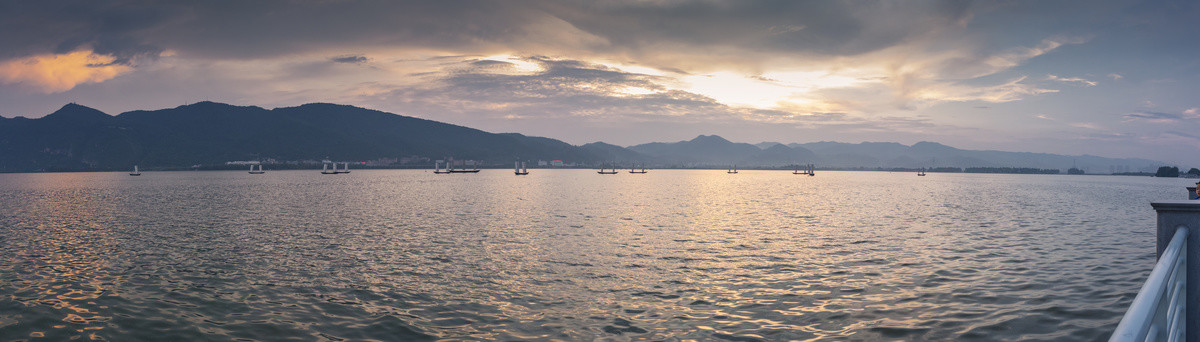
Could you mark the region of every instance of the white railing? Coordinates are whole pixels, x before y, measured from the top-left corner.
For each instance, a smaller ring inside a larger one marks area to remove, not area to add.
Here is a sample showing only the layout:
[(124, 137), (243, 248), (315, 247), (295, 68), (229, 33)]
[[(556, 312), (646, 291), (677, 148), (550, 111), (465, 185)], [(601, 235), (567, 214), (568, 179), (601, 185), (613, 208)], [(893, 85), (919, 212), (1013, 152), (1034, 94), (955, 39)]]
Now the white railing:
[(1149, 276), (1111, 337), (1109, 341), (1183, 341), (1185, 337), (1184, 327), (1186, 312), (1185, 304), (1186, 294), (1186, 269), (1188, 228), (1179, 227), (1153, 269)]

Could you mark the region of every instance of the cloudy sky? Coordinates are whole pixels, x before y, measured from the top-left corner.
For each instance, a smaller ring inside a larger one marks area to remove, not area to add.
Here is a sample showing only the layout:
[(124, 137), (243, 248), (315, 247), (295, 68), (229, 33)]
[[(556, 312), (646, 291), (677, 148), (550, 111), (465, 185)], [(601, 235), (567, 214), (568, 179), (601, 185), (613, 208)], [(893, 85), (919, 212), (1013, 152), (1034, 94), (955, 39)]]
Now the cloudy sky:
[(129, 110), (167, 108), (204, 100), (271, 108), (317, 102), (348, 104), (500, 132), (514, 132), (556, 138), (575, 144), (602, 141), (623, 145), (689, 139), (700, 134), (715, 134), (741, 142), (890, 141), (911, 144), (926, 139), (962, 148), (1148, 158), (1200, 166), (1200, 5), (1194, 1), (675, 1), (283, 1), (40, 1), (0, 0), (0, 117), (40, 117), (71, 101), (114, 114)]

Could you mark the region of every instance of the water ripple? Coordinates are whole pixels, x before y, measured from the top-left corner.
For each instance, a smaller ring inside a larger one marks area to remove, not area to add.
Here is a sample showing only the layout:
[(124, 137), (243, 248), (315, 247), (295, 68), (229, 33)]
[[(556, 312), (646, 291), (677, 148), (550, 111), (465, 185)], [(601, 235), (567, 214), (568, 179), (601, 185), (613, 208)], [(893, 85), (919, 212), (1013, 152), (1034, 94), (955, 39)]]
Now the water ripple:
[(907, 173), (825, 172), (819, 177), (796, 178), (786, 173), (746, 171), (734, 177), (714, 171), (657, 171), (637, 177), (598, 177), (584, 170), (539, 170), (526, 178), (493, 171), (472, 175), (434, 175), (425, 171), (363, 171), (331, 177), (304, 171), (270, 172), (265, 177), (236, 172), (171, 172), (134, 177), (105, 173), (0, 175), (0, 291), (0, 335), (7, 339), (192, 340), (697, 340), (752, 341), (785, 340), (1094, 340), (1106, 338), (1154, 263), (1154, 215), (1147, 202), (1178, 197), (1182, 184), (1154, 178), (937, 174), (918, 179)]

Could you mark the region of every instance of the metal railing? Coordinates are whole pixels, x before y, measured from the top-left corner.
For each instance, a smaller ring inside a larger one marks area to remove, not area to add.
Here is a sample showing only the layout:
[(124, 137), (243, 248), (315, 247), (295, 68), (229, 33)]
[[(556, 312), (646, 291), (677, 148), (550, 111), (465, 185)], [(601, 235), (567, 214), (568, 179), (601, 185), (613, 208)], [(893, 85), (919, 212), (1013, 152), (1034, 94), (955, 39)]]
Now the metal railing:
[(1187, 247), (1188, 229), (1182, 226), (1177, 228), (1169, 244), (1163, 252), (1149, 276), (1111, 337), (1109, 341), (1183, 341), (1185, 337), (1186, 309)]

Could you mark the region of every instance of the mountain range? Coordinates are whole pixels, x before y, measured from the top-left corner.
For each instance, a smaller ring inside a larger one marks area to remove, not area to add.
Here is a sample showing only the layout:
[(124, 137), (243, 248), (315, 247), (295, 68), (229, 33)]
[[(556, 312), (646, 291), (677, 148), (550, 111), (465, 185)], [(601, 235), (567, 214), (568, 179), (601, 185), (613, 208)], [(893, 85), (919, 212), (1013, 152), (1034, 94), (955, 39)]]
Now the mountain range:
[(300, 165), (327, 160), (360, 162), (373, 161), (375, 165), (403, 167), (431, 164), (430, 160), (451, 156), (457, 159), (472, 159), (503, 166), (514, 160), (558, 160), (583, 166), (644, 164), (653, 167), (724, 167), (735, 163), (743, 168), (772, 167), (811, 163), (823, 168), (1021, 167), (1060, 169), (1078, 167), (1093, 173), (1151, 170), (1165, 163), (1145, 159), (1072, 156), (1038, 153), (964, 150), (932, 142), (920, 142), (910, 146), (888, 142), (844, 143), (840, 142), (784, 143), (767, 142), (754, 144), (732, 142), (715, 135), (702, 135), (687, 141), (650, 143), (625, 147), (599, 142), (575, 146), (555, 139), (511, 133), (492, 133), (472, 128), (345, 105), (317, 103), (271, 109), (206, 102), (201, 102), (168, 109), (126, 112), (114, 116), (73, 102), (42, 118), (0, 118), (0, 172), (124, 170), (135, 164), (147, 168), (217, 167), (231, 161), (275, 161)]

